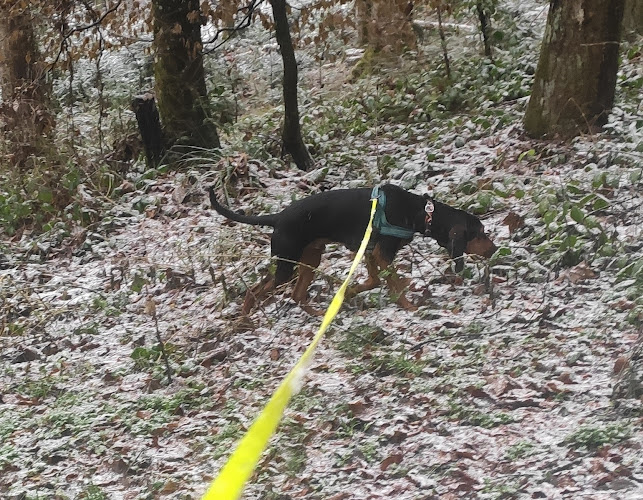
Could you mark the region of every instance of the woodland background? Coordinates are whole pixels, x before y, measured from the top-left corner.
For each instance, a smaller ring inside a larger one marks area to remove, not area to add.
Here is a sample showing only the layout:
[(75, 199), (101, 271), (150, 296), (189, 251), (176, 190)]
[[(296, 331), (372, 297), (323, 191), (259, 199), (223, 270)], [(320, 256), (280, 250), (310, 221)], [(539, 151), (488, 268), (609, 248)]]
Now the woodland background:
[[(267, 213), (321, 189), (394, 183), (479, 214), (501, 250), (488, 262), (468, 258), (464, 274), (454, 277), (446, 255), (433, 242), (418, 239), (398, 256), (399, 270), (413, 278), (410, 297), (422, 307), (415, 314), (398, 309), (384, 289), (362, 294), (345, 305), (246, 490), (246, 498), (640, 498), (643, 493), (641, 410), (643, 286), (642, 189), (643, 119), (642, 2), (468, 1), (385, 2), (377, 0), (303, 2), (91, 1), (0, 1), (0, 42), (0, 492), (7, 498), (198, 498), (319, 326), (280, 290), (247, 319), (238, 317), (245, 290), (269, 270), (269, 231), (229, 224), (210, 210), (203, 189), (215, 182), (232, 208)], [(344, 248), (330, 247), (310, 292), (319, 308), (326, 305), (351, 261)]]

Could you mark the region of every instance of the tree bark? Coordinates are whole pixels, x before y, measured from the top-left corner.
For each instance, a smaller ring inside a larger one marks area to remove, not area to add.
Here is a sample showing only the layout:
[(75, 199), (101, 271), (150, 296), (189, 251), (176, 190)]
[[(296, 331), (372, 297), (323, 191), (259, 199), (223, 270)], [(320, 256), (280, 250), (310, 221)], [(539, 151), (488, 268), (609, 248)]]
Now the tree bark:
[(355, 13), (357, 28), (358, 44), (365, 46), (369, 45), (371, 28), (371, 23), (373, 23), (373, 0), (355, 0)]
[(489, 13), (485, 8), (482, 2), (476, 2), (476, 9), (478, 17), (480, 24), (481, 32), (483, 37), (484, 49), (486, 57), (492, 60), (492, 51), (490, 37), (490, 19), (491, 17)]
[(146, 161), (148, 168), (154, 168), (158, 166), (165, 148), (159, 115), (155, 102), (155, 97), (148, 93), (143, 95), (137, 96), (132, 100), (132, 108), (135, 113), (139, 129), (144, 146), (146, 157)]
[(358, 35), (358, 42), (362, 45), (367, 46), (376, 52), (387, 51), (398, 54), (408, 49), (415, 50), (417, 46), (417, 38), (412, 25), (412, 13), (414, 5), (413, 0), (356, 0), (355, 5), (355, 13)]
[(53, 152), (53, 142), (50, 137), (55, 125), (55, 120), (49, 108), (49, 86), (45, 83), (44, 70), (36, 40), (34, 29), (34, 21), (27, 11), (21, 13), (13, 14), (4, 7), (0, 11), (2, 18), (0, 22), (0, 87), (2, 91), (2, 103), (0, 111), (4, 119), (3, 131), (9, 145), (13, 163), (20, 172), (31, 169), (34, 157), (44, 157)]
[(438, 20), (438, 28), (441, 42), (441, 46), (443, 54), (443, 59), (445, 64), (446, 76), (449, 81), (451, 80), (451, 76), (450, 63), (448, 54), (447, 45), (445, 34), (442, 22), (442, 14), (441, 16), (442, 8), (439, 2), (436, 7), (437, 16)]
[(154, 37), (155, 57), (154, 68), (158, 106), (165, 133), (169, 143), (173, 143), (177, 140), (197, 147), (212, 148), (220, 148), (220, 141), (214, 124), (208, 116), (208, 105), (202, 54), (201, 23), (202, 19), (199, 0), (152, 0), (152, 10), (154, 22)]
[(281, 51), (284, 69), (283, 85), (284, 107), (284, 125), (282, 133), (283, 150), (291, 155), (298, 168), (305, 171), (309, 170), (315, 163), (302, 139), (297, 95), (298, 89), (298, 70), (287, 18), (286, 0), (271, 0), (277, 41)]
[(625, 10), (623, 18), (623, 28), (626, 36), (633, 34), (643, 34), (643, 0), (625, 0)]
[(551, 0), (544, 37), (532, 92), (524, 119), (525, 130), (532, 136), (557, 135), (568, 137), (595, 131), (606, 122), (614, 100), (618, 60), (620, 33), (624, 4), (624, 0), (605, 1), (601, 0)]

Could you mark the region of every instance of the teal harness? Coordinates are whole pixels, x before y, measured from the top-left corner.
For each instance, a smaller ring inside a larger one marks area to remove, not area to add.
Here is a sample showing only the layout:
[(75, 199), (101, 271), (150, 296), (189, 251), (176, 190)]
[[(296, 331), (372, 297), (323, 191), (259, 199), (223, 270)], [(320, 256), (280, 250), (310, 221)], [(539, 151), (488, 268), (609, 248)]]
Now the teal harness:
[(415, 233), (414, 230), (390, 224), (387, 219), (385, 214), (386, 200), (386, 194), (377, 186), (373, 188), (371, 195), (371, 199), (377, 199), (377, 203), (376, 210), (373, 221), (373, 228), (382, 235), (387, 236), (392, 236), (404, 239), (412, 239)]

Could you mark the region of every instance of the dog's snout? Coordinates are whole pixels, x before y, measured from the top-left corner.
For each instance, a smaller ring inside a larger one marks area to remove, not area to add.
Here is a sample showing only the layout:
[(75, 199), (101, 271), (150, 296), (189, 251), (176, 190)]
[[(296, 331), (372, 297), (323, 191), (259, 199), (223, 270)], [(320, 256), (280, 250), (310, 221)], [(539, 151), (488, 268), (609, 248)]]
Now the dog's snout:
[(486, 258), (490, 258), (495, 252), (497, 250), (497, 246), (485, 235), (479, 236), (469, 241), (466, 249), (466, 253), (479, 255)]

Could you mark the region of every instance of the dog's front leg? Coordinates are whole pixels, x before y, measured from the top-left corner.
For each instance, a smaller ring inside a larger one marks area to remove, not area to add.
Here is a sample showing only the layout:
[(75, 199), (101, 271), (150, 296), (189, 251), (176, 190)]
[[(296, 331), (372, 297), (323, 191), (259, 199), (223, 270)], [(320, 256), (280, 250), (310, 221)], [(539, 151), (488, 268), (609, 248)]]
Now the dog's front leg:
[(406, 278), (401, 278), (392, 264), (392, 259), (388, 259), (383, 255), (378, 246), (377, 245), (373, 252), (373, 257), (377, 266), (385, 275), (386, 282), (394, 297), (396, 297), (396, 303), (406, 310), (413, 311), (419, 309), (411, 301), (406, 298), (405, 291), (408, 286), (410, 280)]
[(350, 287), (347, 296), (352, 297), (361, 292), (371, 290), (379, 286), (381, 283), (379, 276), (379, 270), (375, 259), (371, 253), (370, 253), (365, 256), (365, 261), (368, 273), (368, 279), (364, 283), (358, 284), (353, 287)]

